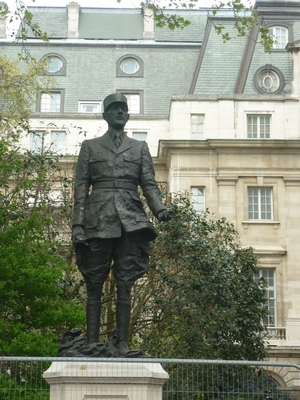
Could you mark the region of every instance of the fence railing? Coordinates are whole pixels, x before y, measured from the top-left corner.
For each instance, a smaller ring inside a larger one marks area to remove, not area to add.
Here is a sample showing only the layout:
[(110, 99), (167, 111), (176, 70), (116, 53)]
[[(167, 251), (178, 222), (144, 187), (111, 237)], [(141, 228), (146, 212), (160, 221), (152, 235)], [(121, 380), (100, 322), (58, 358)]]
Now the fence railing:
[(50, 387), (43, 377), (44, 372), (51, 366), (59, 366), (61, 362), (73, 363), (78, 362), (85, 366), (89, 363), (115, 363), (119, 366), (123, 364), (136, 363), (161, 365), (170, 378), (164, 383), (162, 396), (164, 400), (245, 400), (287, 400), (300, 398), (300, 366), (292, 363), (259, 362), (243, 361), (159, 359), (119, 359), (85, 358), (1, 357), (0, 362), (0, 400), (12, 399), (17, 400), (25, 399), (36, 400), (48, 400), (50, 396)]

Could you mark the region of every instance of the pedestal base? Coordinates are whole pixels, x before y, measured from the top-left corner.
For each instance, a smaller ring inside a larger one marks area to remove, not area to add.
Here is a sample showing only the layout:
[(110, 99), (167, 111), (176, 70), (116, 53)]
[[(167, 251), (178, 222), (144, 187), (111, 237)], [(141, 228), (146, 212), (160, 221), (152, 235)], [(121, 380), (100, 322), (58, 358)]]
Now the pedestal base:
[(54, 362), (48, 370), (44, 372), (43, 376), (50, 385), (50, 400), (162, 400), (162, 386), (169, 376), (158, 363), (111, 362), (69, 362)]

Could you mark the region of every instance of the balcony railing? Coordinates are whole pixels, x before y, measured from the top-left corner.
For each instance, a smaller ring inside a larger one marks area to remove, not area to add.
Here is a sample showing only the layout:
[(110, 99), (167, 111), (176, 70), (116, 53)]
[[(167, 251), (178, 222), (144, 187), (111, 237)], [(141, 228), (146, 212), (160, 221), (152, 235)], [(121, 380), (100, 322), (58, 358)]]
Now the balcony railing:
[(286, 328), (282, 327), (268, 327), (268, 338), (274, 340), (286, 340)]

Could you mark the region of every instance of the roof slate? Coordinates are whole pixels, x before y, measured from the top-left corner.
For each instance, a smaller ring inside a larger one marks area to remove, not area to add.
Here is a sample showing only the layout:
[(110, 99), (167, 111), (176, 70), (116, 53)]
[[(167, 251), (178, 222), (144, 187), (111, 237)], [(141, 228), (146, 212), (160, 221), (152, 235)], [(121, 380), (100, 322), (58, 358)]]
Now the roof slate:
[[(39, 25), (42, 31), (47, 32), (49, 37), (65, 38), (67, 37), (68, 21), (68, 16), (66, 7), (28, 7), (28, 11), (29, 11), (34, 15), (33, 20), (34, 24), (36, 21)], [(32, 37), (34, 36), (31, 30), (28, 31), (28, 37)]]
[(246, 38), (236, 37), (236, 31), (233, 26), (232, 22), (228, 22), (222, 21), (226, 30), (230, 35), (231, 39), (227, 43), (223, 43), (221, 35), (220, 37), (212, 27), (200, 70), (196, 86), (195, 87), (194, 94), (199, 95), (208, 94), (213, 95), (228, 94), (233, 93), (236, 80), (242, 58), (246, 40)]
[(177, 42), (181, 41), (188, 42), (201, 42), (203, 39), (207, 18), (206, 14), (195, 12), (186, 12), (181, 11), (177, 12), (192, 23), (183, 29), (177, 29), (173, 31), (166, 27), (161, 28), (155, 27), (155, 39), (161, 41), (173, 41)]

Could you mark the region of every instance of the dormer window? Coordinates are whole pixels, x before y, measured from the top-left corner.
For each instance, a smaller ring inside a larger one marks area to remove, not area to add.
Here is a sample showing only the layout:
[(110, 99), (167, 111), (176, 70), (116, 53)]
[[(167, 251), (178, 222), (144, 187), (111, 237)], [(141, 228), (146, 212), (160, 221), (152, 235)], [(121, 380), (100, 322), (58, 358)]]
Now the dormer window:
[(274, 26), (269, 28), (269, 33), (270, 37), (274, 40), (274, 42), (272, 46), (273, 49), (285, 49), (286, 46), (288, 42), (288, 29), (284, 27), (280, 26)]

